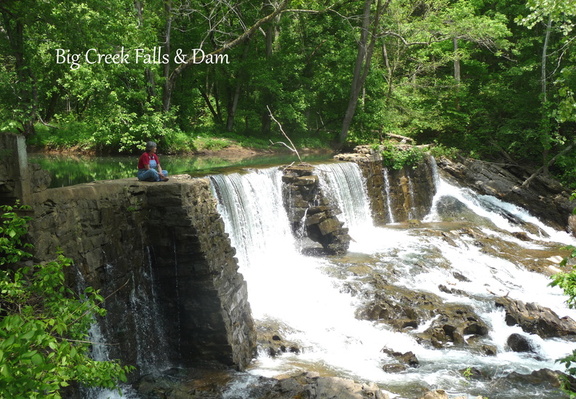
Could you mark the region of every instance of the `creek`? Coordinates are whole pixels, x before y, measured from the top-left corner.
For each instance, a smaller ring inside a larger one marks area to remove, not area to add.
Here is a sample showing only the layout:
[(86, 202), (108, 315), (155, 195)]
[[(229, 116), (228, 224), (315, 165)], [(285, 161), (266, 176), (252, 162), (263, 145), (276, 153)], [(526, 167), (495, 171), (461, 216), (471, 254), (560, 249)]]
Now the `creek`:
[[(495, 298), (502, 297), (549, 308), (560, 316), (576, 319), (576, 311), (568, 308), (562, 290), (550, 286), (550, 275), (565, 252), (559, 247), (576, 242), (572, 236), (548, 227), (523, 209), (489, 196), (479, 195), (441, 177), (435, 168), (433, 175), (436, 191), (429, 214), (422, 220), (376, 226), (372, 217), (365, 181), (357, 163), (326, 163), (315, 166), (322, 190), (341, 211), (339, 217), (353, 238), (346, 255), (306, 255), (310, 242), (303, 232), (293, 232), (284, 206), (282, 172), (277, 168), (253, 169), (209, 176), (218, 207), (236, 254), (240, 269), (248, 285), (248, 298), (258, 331), (269, 330), (289, 349), (274, 354), (260, 338), (257, 357), (245, 373), (237, 373), (221, 396), (227, 399), (248, 399), (259, 382), (259, 376), (294, 375), (304, 371), (374, 383), (392, 398), (418, 399), (428, 390), (445, 389), (451, 398), (484, 396), (491, 399), (562, 398), (568, 397), (550, 384), (534, 383), (515, 377), (544, 369), (564, 371), (564, 366), (556, 361), (573, 351), (574, 340), (558, 337), (544, 338), (524, 331), (517, 325), (507, 325), (505, 310), (495, 305)], [(448, 307), (487, 327), (487, 331), (470, 330), (459, 340), (436, 342), (428, 336), (430, 329), (440, 322)], [(530, 343), (530, 352), (511, 351), (507, 338), (518, 333)], [(410, 367), (400, 363), (392, 352), (411, 353), (418, 361)], [(98, 391), (84, 395), (88, 397), (118, 397), (108, 391)], [(384, 298), (397, 303), (403, 311), (379, 302)], [(138, 398), (137, 394), (128, 387), (123, 398)], [(400, 323), (407, 313), (414, 313), (406, 323)], [(414, 311), (408, 311), (402, 301), (410, 303)], [(391, 185), (386, 174), (386, 190)], [(388, 220), (398, 220), (390, 214)]]
[[(360, 172), (355, 163), (320, 165), (320, 182), (342, 210), (341, 216), (354, 240), (346, 256), (319, 257), (303, 256), (300, 251), (301, 241), (291, 233), (282, 202), (281, 172), (275, 169), (255, 170), (249, 173), (212, 176), (223, 217), (239, 260), (240, 271), (248, 282), (249, 299), (255, 319), (260, 323), (276, 325), (283, 340), (297, 344), (299, 351), (271, 357), (262, 349), (249, 372), (253, 375), (274, 376), (304, 370), (318, 371), (322, 375), (332, 375), (375, 382), (394, 398), (416, 398), (428, 389), (443, 388), (451, 395), (484, 395), (491, 399), (502, 398), (517, 399), (531, 397), (561, 398), (565, 396), (554, 389), (515, 382), (505, 378), (512, 373), (527, 374), (544, 368), (562, 370), (563, 366), (555, 361), (571, 352), (574, 342), (557, 338), (543, 339), (536, 335), (524, 333), (520, 327), (506, 325), (504, 310), (494, 306), (494, 295), (500, 295), (549, 307), (561, 316), (576, 317), (575, 311), (568, 309), (562, 291), (549, 286), (550, 280), (543, 274), (529, 270), (532, 262), (543, 262), (551, 265), (560, 245), (575, 242), (567, 233), (554, 231), (521, 209), (488, 196), (480, 196), (436, 176), (437, 191), (430, 214), (415, 226), (394, 223), (380, 227), (374, 226), (370, 214), (369, 203)], [(358, 318), (359, 310), (376, 295), (373, 281), (379, 279), (402, 290), (436, 295), (445, 303), (470, 306), (489, 327), (489, 333), (482, 338), (485, 344), (496, 348), (496, 355), (488, 356), (461, 345), (448, 345), (437, 349), (418, 341), (416, 333), (424, 331), (439, 315), (419, 322), (414, 328), (399, 331), (381, 320), (373, 321)], [(400, 372), (386, 372), (382, 366), (396, 362), (383, 348), (413, 353), (419, 361), (419, 367), (410, 367)], [(535, 347), (534, 353), (517, 353), (508, 348), (507, 339), (513, 332), (528, 336)], [(468, 376), (466, 371), (475, 370), (485, 377), (476, 379)], [(472, 228), (481, 233), (476, 236), (459, 233)], [(524, 241), (516, 238), (521, 231), (531, 239)], [(244, 397), (239, 391), (228, 397)]]

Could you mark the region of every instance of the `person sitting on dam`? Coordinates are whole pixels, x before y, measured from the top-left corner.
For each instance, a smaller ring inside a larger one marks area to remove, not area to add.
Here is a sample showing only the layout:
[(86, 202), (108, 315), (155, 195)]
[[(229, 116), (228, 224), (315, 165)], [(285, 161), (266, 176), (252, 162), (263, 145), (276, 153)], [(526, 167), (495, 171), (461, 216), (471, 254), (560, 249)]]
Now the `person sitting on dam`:
[(162, 169), (160, 163), (158, 155), (156, 154), (157, 148), (157, 144), (150, 140), (146, 145), (146, 151), (139, 157), (137, 177), (139, 181), (150, 181), (154, 182), (161, 181), (168, 181), (168, 172)]

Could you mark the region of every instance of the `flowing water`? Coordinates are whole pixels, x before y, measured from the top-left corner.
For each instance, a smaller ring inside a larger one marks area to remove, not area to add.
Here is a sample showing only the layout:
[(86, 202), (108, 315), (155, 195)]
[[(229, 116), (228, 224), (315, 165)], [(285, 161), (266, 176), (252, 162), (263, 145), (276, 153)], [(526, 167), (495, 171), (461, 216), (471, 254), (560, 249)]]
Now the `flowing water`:
[[(544, 339), (524, 332), (517, 326), (507, 326), (504, 311), (494, 305), (495, 294), (552, 308), (560, 316), (576, 317), (576, 312), (567, 308), (562, 291), (549, 286), (549, 278), (530, 269), (536, 264), (544, 270), (557, 262), (558, 246), (575, 241), (565, 233), (555, 231), (521, 209), (488, 196), (482, 196), (456, 186), (436, 176), (437, 191), (431, 213), (416, 227), (394, 223), (381, 227), (374, 226), (361, 174), (356, 164), (328, 164), (317, 167), (323, 189), (342, 210), (341, 218), (353, 239), (347, 256), (315, 257), (302, 255), (290, 228), (282, 200), (281, 172), (275, 168), (210, 177), (226, 227), (237, 253), (241, 272), (247, 280), (250, 306), (257, 322), (278, 324), (283, 339), (299, 343), (300, 353), (288, 353), (272, 358), (262, 351), (250, 370), (251, 375), (273, 376), (307, 370), (376, 383), (394, 398), (416, 398), (429, 389), (445, 389), (452, 398), (461, 395), (483, 395), (491, 398), (563, 398), (562, 394), (553, 388), (517, 383), (506, 378), (512, 372), (527, 374), (544, 368), (562, 370), (563, 366), (555, 361), (573, 351), (573, 343), (558, 338)], [(375, 287), (368, 282), (377, 277), (400, 289), (437, 295), (444, 303), (469, 305), (491, 329), (485, 342), (497, 349), (497, 355), (489, 356), (458, 346), (435, 349), (418, 341), (415, 334), (424, 331), (435, 319), (424, 320), (413, 330), (397, 331), (384, 322), (358, 319), (358, 311), (375, 293)], [(421, 366), (394, 373), (385, 371), (382, 367), (395, 361), (381, 350), (385, 347), (400, 352), (414, 352)], [(536, 347), (536, 353), (517, 353), (509, 350), (505, 341), (511, 333), (519, 333), (530, 338)], [(479, 370), (486, 378), (475, 379), (466, 374), (466, 370)], [(518, 239), (518, 232), (528, 236), (530, 240)], [(489, 244), (479, 245), (478, 235)]]

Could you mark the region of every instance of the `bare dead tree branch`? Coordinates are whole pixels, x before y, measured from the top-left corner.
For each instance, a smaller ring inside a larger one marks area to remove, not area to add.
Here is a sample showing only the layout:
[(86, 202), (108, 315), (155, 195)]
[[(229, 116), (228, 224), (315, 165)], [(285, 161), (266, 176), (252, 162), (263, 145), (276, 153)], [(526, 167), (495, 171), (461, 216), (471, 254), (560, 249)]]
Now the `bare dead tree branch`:
[(553, 157), (545, 164), (543, 165), (522, 183), (521, 187), (527, 187), (535, 177), (539, 175), (544, 169), (546, 169), (554, 163), (558, 157), (566, 153), (572, 149), (576, 144), (576, 142), (572, 142), (572, 143)]
[(302, 160), (295, 146), (289, 137), (284, 130), (282, 126), (279, 121), (275, 118), (269, 106), (267, 105), (266, 107), (272, 120), (279, 126), (281, 132), (284, 136), (289, 141), (290, 145), (289, 147), (286, 143), (280, 142), (272, 142), (271, 140), (269, 141), (273, 144), (281, 144), (285, 146), (290, 149), (290, 150), (296, 154), (300, 162), (302, 162)]
[[(261, 26), (275, 18), (278, 15), (286, 8), (290, 0), (283, 0), (283, 2), (271, 13), (260, 19), (252, 26), (235, 39), (226, 43), (219, 48), (208, 54), (209, 55), (213, 55), (220, 54), (234, 47), (251, 37)], [(176, 67), (170, 76), (170, 80), (174, 81), (176, 77), (180, 75), (185, 69), (199, 61), (194, 57), (188, 57), (185, 62)]]

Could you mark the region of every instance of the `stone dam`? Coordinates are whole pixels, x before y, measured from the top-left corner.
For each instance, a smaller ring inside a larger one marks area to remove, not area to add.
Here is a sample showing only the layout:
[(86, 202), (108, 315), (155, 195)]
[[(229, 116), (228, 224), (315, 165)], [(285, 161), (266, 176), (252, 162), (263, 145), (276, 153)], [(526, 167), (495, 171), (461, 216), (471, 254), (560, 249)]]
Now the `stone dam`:
[[(194, 367), (200, 364), (211, 364), (244, 370), (256, 355), (256, 330), (247, 296), (247, 288), (221, 217), (209, 178), (192, 178), (187, 175), (176, 176), (166, 183), (137, 182), (136, 178), (94, 182), (67, 187), (46, 189), (46, 174), (22, 162), (22, 144), (17, 136), (4, 135), (4, 148), (15, 150), (0, 163), (0, 199), (7, 204), (17, 198), (31, 206), (29, 239), (34, 246), (35, 262), (49, 261), (59, 251), (74, 261), (68, 273), (68, 282), (80, 289), (88, 285), (98, 289), (106, 299), (107, 316), (99, 323), (101, 333), (109, 343), (109, 357), (139, 367), (130, 377), (134, 381), (158, 365), (177, 367)], [(416, 166), (397, 170), (386, 170), (377, 154), (364, 147), (353, 154), (338, 156), (339, 160), (358, 163), (365, 179), (374, 221), (378, 224), (411, 222), (423, 218), (430, 210), (435, 192), (434, 185), (436, 162), (429, 156)], [(308, 250), (329, 254), (345, 253), (350, 239), (347, 230), (337, 218), (339, 212), (323, 193), (312, 165), (303, 164), (284, 167), (284, 203), (294, 231), (304, 230), (313, 243)], [(547, 196), (534, 190), (523, 192), (518, 188), (526, 172), (485, 169), (475, 161), (456, 163), (443, 159), (437, 164), (455, 179), (471, 181), (477, 190), (538, 209), (542, 218), (558, 228), (568, 229), (570, 212), (573, 206), (567, 193), (552, 182), (536, 178), (535, 183)], [(527, 203), (526, 198), (541, 201)], [(475, 168), (484, 172), (473, 174)]]

